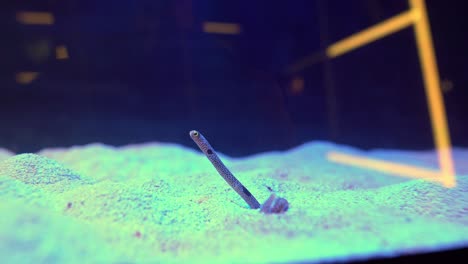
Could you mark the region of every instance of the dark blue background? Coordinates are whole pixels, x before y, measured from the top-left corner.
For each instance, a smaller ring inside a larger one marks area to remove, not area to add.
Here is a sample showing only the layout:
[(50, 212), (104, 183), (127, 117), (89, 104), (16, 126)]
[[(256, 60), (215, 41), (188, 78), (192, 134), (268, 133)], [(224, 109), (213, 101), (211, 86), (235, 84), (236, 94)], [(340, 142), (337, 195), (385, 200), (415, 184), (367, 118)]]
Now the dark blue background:
[[(409, 6), (405, 0), (307, 1), (221, 1), (211, 0), (149, 1), (102, 0), (98, 1), (58, 0), (54, 1), (16, 1), (1, 8), (2, 36), (1, 48), (0, 145), (16, 152), (36, 151), (44, 147), (67, 146), (96, 142), (118, 145), (151, 141), (174, 142), (194, 147), (187, 133), (190, 129), (199, 129), (217, 150), (232, 155), (244, 155), (263, 151), (285, 149), (313, 140), (327, 140), (364, 148), (433, 149), (430, 123), (413, 31), (409, 28), (330, 61), (321, 61), (293, 74), (288, 69), (290, 65), (332, 43), (406, 10)], [(454, 88), (444, 93), (450, 130), (455, 146), (468, 146), (467, 98), (467, 45), (463, 2), (427, 0), (427, 4), (441, 79), (452, 84)], [(56, 23), (52, 26), (21, 25), (15, 21), (15, 13), (22, 10), (54, 12)], [(243, 27), (240, 35), (207, 34), (201, 29), (204, 21), (238, 23)], [(14, 77), (17, 71), (39, 71), (39, 78), (27, 86), (16, 84)], [(49, 57), (32, 59), (27, 50), (46, 42), (51, 49)], [(71, 57), (67, 60), (55, 60), (53, 47), (65, 44)], [(291, 92), (291, 80), (296, 76), (304, 78), (304, 90), (297, 94)]]

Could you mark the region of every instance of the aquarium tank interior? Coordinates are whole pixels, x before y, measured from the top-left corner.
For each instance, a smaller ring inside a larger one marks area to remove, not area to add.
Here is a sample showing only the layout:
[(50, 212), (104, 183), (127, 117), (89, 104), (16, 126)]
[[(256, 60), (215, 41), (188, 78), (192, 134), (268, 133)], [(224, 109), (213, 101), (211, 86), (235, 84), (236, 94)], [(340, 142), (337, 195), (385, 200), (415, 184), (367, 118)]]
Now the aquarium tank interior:
[(462, 1), (412, 0), (299, 0), (287, 1), (145, 0), (81, 1), (75, 0), (17, 1), (2, 3), (1, 13), (0, 178), (0, 262), (4, 263), (334, 263), (419, 261), (423, 260), (450, 261), (467, 254), (468, 242), (468, 49), (466, 5)]

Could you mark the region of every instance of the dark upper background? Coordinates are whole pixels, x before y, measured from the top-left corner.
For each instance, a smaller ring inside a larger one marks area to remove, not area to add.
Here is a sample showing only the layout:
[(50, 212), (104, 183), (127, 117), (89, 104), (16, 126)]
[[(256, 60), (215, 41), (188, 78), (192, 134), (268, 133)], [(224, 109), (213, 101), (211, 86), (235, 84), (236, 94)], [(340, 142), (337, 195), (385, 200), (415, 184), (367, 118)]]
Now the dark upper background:
[[(31, 152), (46, 147), (67, 146), (97, 142), (115, 145), (153, 141), (173, 142), (195, 147), (188, 135), (189, 130), (198, 129), (208, 138), (217, 150), (235, 156), (290, 148), (310, 140), (327, 140), (363, 148), (433, 149), (430, 123), (412, 28), (406, 29), (333, 60), (316, 63), (293, 75), (287, 71), (290, 65), (336, 41), (384, 20), (408, 8), (406, 0), (359, 0), (237, 1), (197, 0), (163, 1), (145, 0), (135, 1), (113, 0), (90, 1), (70, 0), (30, 1), (3, 4), (1, 11), (0, 91), (0, 145), (16, 152)], [(466, 12), (461, 1), (428, 0), (427, 5), (438, 63), (453, 144), (468, 147), (467, 59)], [(17, 11), (48, 11), (54, 14), (55, 22), (52, 26), (22, 25), (15, 20)], [(239, 23), (243, 31), (237, 35), (208, 34), (201, 29), (204, 21)], [(39, 71), (37, 79), (26, 85), (16, 84), (15, 74), (21, 71)], [(59, 45), (66, 45), (70, 59), (60, 60), (55, 59), (55, 48)], [(292, 85), (294, 79), (301, 79), (305, 82), (302, 90), (300, 84)]]

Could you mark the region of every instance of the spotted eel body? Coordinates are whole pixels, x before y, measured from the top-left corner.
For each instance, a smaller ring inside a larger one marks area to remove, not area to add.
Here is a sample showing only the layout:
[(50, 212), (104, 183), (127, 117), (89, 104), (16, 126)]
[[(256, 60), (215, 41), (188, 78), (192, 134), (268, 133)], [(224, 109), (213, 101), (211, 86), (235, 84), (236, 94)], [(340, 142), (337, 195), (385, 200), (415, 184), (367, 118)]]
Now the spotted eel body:
[(194, 130), (190, 131), (190, 136), (206, 156), (216, 169), (218, 172), (231, 187), (243, 198), (252, 209), (256, 209), (260, 207), (259, 203), (256, 199), (247, 189), (243, 184), (238, 181), (236, 177), (232, 174), (219, 158), (214, 150), (209, 143), (202, 134), (197, 131)]

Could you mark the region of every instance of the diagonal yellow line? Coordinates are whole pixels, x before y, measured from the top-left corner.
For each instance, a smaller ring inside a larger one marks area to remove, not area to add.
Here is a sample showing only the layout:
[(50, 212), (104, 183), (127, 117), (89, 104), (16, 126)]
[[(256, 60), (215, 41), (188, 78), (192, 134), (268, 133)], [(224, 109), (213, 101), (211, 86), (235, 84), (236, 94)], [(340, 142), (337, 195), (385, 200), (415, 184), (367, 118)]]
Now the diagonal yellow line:
[(297, 72), (317, 63), (324, 61), (327, 58), (334, 58), (348, 52), (365, 45), (398, 31), (413, 24), (413, 22), (419, 18), (419, 13), (410, 10), (401, 13), (393, 17), (364, 30), (354, 34), (329, 46), (325, 51), (319, 51), (307, 56), (288, 67), (287, 72), (292, 73)]
[[(430, 27), (424, 0), (409, 0), (410, 9), (382, 22), (350, 36), (331, 45), (326, 50), (326, 56), (330, 58), (334, 58), (391, 34), (396, 32), (406, 27), (414, 25), (414, 28), (426, 95), (434, 140), (439, 162), (440, 170), (436, 171), (418, 167), (396, 163), (331, 152), (328, 155), (329, 160), (345, 164), (373, 169), (406, 177), (421, 178), (442, 183), (447, 187), (456, 187), (456, 175), (452, 155), (450, 137), (444, 103), (440, 87), (440, 83)], [(312, 56), (309, 56), (290, 67), (288, 72), (293, 72), (301, 70), (324, 59), (319, 51)]]
[(328, 57), (333, 58), (341, 55), (355, 49), (391, 34), (411, 25), (417, 19), (419, 14), (413, 10), (409, 10), (401, 13), (393, 17), (362, 31), (354, 34), (329, 46), (326, 51)]
[(440, 169), (443, 175), (445, 185), (450, 186), (456, 186), (455, 173), (451, 150), (450, 135), (449, 135), (447, 122), (444, 103), (440, 87), (440, 82), (434, 50), (432, 43), (432, 39), (425, 5), (423, 0), (409, 0), (410, 8), (420, 14), (418, 19), (415, 22), (414, 30), (415, 32), (419, 56), (426, 94), (435, 145), (438, 152), (439, 163)]
[(343, 164), (370, 169), (382, 172), (404, 177), (425, 179), (426, 180), (444, 183), (443, 176), (440, 171), (423, 168), (409, 165), (386, 161), (353, 155), (335, 152), (327, 152), (327, 159), (330, 161)]

